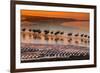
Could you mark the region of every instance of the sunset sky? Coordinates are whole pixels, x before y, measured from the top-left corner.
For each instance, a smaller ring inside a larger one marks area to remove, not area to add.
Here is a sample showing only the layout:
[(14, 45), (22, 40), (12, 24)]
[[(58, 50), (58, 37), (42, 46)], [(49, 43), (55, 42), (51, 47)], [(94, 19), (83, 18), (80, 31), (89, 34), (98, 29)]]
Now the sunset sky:
[[(90, 32), (89, 31), (89, 13), (84, 13), (80, 12), (82, 13), (76, 12), (61, 12), (47, 11), (32, 10), (21, 10), (21, 17), (22, 15), (21, 20), (27, 19), (29, 18), (23, 16), (30, 16), (34, 18), (33, 20), (35, 23), (35, 19), (38, 24), (40, 22), (41, 25), (43, 23), (39, 21), (38, 20), (42, 19), (40, 20), (44, 19), (42, 17), (48, 18), (52, 18), (53, 20), (53, 18), (57, 19), (58, 18), (62, 19), (66, 19), (68, 21), (62, 21), (64, 22), (59, 23), (60, 21), (58, 23), (58, 24), (63, 26), (70, 27), (74, 28), (72, 27), (77, 28), (79, 28), (75, 30), (78, 31)], [(70, 20), (71, 18), (72, 20), (68, 22), (69, 19)], [(54, 26), (56, 24), (55, 22)], [(40, 17), (42, 18), (37, 18)]]
[(50, 17), (59, 18), (72, 18), (80, 20), (89, 20), (89, 14), (88, 13), (84, 13), (74, 12), (59, 12), (47, 11), (43, 11), (29, 10), (21, 10), (21, 14), (23, 15), (36, 16)]

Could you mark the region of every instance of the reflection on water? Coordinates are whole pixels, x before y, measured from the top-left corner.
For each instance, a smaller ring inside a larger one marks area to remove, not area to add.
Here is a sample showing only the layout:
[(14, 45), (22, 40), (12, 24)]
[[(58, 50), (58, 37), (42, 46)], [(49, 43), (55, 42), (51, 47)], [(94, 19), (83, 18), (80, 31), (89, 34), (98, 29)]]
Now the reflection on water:
[(27, 43), (40, 44), (53, 44), (66, 45), (70, 44), (71, 45), (75, 45), (84, 46), (88, 47), (89, 45), (89, 38), (86, 37), (88, 36), (82, 37), (83, 36), (82, 33), (79, 37), (79, 34), (75, 34), (73, 37), (71, 33), (70, 32), (67, 36), (65, 35), (54, 35), (50, 34), (46, 35), (44, 33), (38, 34), (39, 33), (25, 32), (21, 32), (21, 43)]

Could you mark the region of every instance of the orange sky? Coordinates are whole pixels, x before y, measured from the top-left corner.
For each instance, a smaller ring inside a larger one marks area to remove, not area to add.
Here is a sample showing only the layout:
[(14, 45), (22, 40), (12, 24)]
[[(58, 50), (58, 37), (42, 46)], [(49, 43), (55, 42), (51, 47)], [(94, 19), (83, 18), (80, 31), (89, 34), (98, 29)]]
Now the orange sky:
[(41, 11), (37, 10), (39, 11), (35, 10), (21, 10), (21, 15), (25, 15), (34, 16), (38, 16), (49, 17), (62, 18), (74, 18), (80, 20), (89, 20), (89, 14), (88, 13), (84, 13), (74, 12), (61, 12), (47, 11)]

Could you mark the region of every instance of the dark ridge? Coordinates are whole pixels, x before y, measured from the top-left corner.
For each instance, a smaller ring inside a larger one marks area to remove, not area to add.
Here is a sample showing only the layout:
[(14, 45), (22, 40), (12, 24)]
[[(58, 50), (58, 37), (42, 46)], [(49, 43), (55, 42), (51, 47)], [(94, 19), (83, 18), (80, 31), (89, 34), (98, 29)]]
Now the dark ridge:
[(22, 21), (26, 21), (33, 22), (37, 22), (50, 21), (64, 21), (68, 22), (77, 21), (89, 21), (87, 20), (79, 20), (71, 18), (60, 18), (48, 17), (36, 16), (21, 16), (21, 19), (23, 17), (25, 18), (20, 20)]

